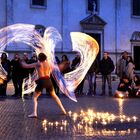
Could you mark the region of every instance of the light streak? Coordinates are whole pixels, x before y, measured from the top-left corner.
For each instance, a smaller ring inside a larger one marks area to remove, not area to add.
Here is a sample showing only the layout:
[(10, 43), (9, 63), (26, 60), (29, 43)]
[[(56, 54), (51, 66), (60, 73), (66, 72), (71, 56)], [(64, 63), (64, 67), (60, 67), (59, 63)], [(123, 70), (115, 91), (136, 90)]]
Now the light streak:
[[(10, 43), (16, 42), (20, 42), (25, 44), (33, 48), (38, 55), (41, 52), (45, 53), (47, 56), (48, 61), (52, 69), (52, 72), (53, 76), (57, 83), (61, 91), (67, 96), (74, 101), (77, 101), (75, 96), (74, 91), (76, 88), (84, 78), (88, 70), (95, 59), (99, 51), (99, 47), (98, 44), (95, 39), (94, 39), (88, 35), (78, 32), (73, 32), (71, 33), (72, 45), (73, 51), (76, 51), (80, 53), (81, 57), (81, 61), (79, 67), (73, 71), (70, 72), (65, 74), (64, 77), (61, 74), (58, 67), (55, 63), (54, 56), (55, 56), (55, 52), (54, 51), (57, 43), (62, 40), (61, 36), (57, 30), (53, 27), (47, 27), (44, 33), (44, 34), (43, 38), (35, 29), (35, 25), (25, 24), (14, 24), (0, 29), (0, 51), (3, 51), (8, 44), (10, 47)], [(35, 73), (28, 78), (24, 80), (23, 89), (23, 95), (26, 94), (33, 92), (35, 88), (35, 81), (37, 77), (37, 73)], [(3, 72), (1, 68), (0, 72)], [(0, 76), (2, 78), (1, 73)]]

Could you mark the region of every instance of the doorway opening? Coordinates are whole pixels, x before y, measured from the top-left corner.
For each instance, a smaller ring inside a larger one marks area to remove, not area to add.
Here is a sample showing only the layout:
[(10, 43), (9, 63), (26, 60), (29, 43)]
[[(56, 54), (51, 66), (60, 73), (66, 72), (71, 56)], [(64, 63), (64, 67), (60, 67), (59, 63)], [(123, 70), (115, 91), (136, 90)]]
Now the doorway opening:
[(97, 33), (85, 33), (87, 34), (94, 38), (97, 42), (99, 46), (99, 52), (97, 56), (97, 59), (100, 60), (101, 60), (101, 34)]
[(134, 51), (133, 49), (134, 57), (135, 70), (137, 71), (140, 71), (140, 46), (135, 46), (133, 47)]

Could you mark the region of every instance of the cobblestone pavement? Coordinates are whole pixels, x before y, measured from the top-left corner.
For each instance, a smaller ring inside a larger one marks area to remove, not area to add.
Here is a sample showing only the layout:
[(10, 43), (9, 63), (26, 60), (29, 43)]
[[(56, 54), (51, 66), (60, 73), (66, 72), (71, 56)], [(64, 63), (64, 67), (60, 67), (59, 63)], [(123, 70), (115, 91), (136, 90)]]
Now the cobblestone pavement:
[[(77, 103), (72, 101), (66, 97), (61, 95), (60, 99), (68, 112), (68, 115), (62, 115), (61, 111), (52, 98), (44, 96), (39, 98), (38, 114), (38, 118), (27, 118), (28, 114), (30, 114), (32, 107), (31, 97), (27, 97), (26, 99), (19, 99), (13, 98), (9, 96), (6, 98), (0, 98), (0, 140), (140, 140), (140, 113), (139, 109), (140, 103), (139, 99), (119, 99), (111, 97), (107, 95), (105, 97), (95, 96), (94, 97), (85, 95), (83, 96), (77, 97), (78, 101)], [(8, 95), (12, 94), (13, 90), (10, 84), (7, 91)], [(98, 81), (98, 87), (97, 94), (101, 93), (100, 92), (100, 81)], [(117, 84), (115, 81), (113, 84), (113, 90), (115, 90)], [(87, 115), (91, 111), (93, 115)], [(86, 92), (86, 89), (83, 90)]]

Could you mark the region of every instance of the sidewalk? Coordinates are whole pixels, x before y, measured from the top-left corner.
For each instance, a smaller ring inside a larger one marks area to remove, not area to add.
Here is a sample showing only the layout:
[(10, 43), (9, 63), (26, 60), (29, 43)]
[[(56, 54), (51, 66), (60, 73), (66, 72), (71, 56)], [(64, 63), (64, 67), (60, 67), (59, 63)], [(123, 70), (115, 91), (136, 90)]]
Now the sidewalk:
[[(62, 113), (60, 109), (52, 98), (46, 98), (45, 95), (41, 98), (39, 98), (38, 105), (38, 118), (28, 118), (27, 116), (31, 113), (32, 107), (32, 98), (22, 99), (18, 99), (10, 97), (6, 98), (0, 98), (0, 140), (140, 140), (140, 113), (139, 109), (140, 103), (139, 99), (118, 99), (111, 97), (107, 95), (103, 97), (99, 96), (82, 96), (77, 98), (78, 102), (74, 102), (65, 96), (61, 96), (60, 99), (62, 102), (68, 113), (65, 117)], [(101, 79), (97, 79), (97, 94), (100, 94), (101, 86)], [(8, 95), (13, 95), (13, 88), (11, 82), (8, 86)], [(113, 86), (114, 91), (118, 83), (118, 80), (112, 82)], [(86, 93), (86, 81), (84, 89)]]
[[(62, 97), (60, 98), (62, 102), (68, 113), (68, 116), (62, 115), (60, 108), (56, 104), (52, 98), (39, 98), (38, 111), (38, 118), (28, 118), (27, 116), (31, 113), (32, 107), (32, 103), (31, 98), (27, 99), (16, 99), (12, 98), (0, 99), (0, 140), (139, 140), (140, 136), (140, 113), (139, 109), (140, 103), (139, 99), (115, 99), (115, 98), (95, 96), (96, 97), (87, 96), (77, 97), (78, 103), (72, 101), (66, 97)], [(135, 116), (137, 117), (136, 121), (132, 118)], [(121, 115), (122, 117), (123, 120), (121, 120)], [(81, 113), (85, 113), (82, 115)], [(89, 112), (93, 112), (92, 114)]]

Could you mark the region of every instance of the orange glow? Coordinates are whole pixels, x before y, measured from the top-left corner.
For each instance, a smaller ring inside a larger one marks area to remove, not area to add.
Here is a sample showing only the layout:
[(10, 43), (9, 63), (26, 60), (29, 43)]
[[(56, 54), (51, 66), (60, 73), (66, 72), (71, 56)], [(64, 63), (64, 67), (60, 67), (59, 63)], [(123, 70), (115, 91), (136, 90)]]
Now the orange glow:
[[(42, 126), (46, 134), (46, 129), (49, 134), (49, 129), (52, 135), (52, 127), (54, 131), (54, 132), (63, 133), (66, 135), (66, 134), (70, 132), (67, 130), (71, 129), (74, 133), (74, 135), (96, 136), (102, 135), (103, 136), (126, 136), (135, 134), (138, 132), (137, 128), (131, 127), (131, 124), (130, 127), (126, 127), (126, 129), (124, 129), (124, 126), (121, 130), (121, 126), (126, 125), (134, 123), (135, 124), (138, 119), (136, 116), (127, 116), (123, 114), (124, 115), (117, 115), (107, 112), (96, 112), (91, 109), (89, 109), (86, 111), (82, 110), (78, 112), (75, 112), (69, 111), (69, 113), (67, 117), (68, 119), (61, 120), (52, 122), (52, 121), (47, 120), (42, 121)], [(110, 127), (110, 123), (112, 127), (114, 124), (114, 128)], [(119, 124), (121, 125), (118, 125)]]
[(4, 83), (4, 81), (1, 77), (0, 80), (0, 85)]

